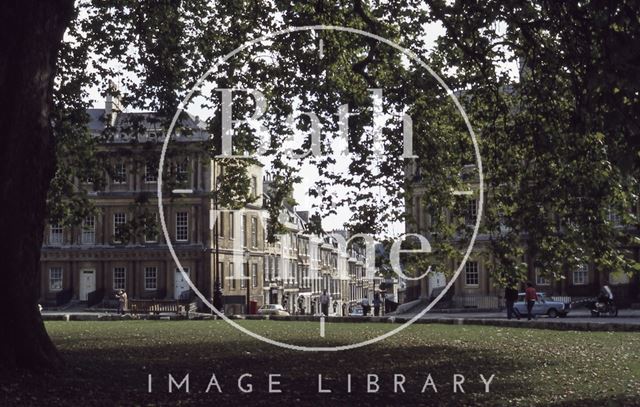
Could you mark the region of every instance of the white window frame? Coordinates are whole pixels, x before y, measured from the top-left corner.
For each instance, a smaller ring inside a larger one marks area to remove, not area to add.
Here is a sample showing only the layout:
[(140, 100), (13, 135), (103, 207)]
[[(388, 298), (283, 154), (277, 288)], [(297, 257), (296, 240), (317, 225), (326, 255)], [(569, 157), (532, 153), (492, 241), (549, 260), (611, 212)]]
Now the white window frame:
[(258, 287), (259, 283), (259, 281), (258, 264), (252, 262), (251, 267), (251, 275), (252, 287), (254, 288)]
[(255, 217), (251, 217), (251, 247), (253, 248), (257, 248), (258, 246), (258, 219)]
[(81, 244), (95, 244), (96, 240), (95, 241), (96, 235), (96, 220), (94, 215), (89, 215), (83, 219), (81, 227)]
[(258, 196), (257, 178), (256, 176), (252, 176), (250, 181), (251, 195), (254, 198)]
[[(127, 221), (127, 216), (126, 212), (115, 212), (112, 217), (113, 219), (113, 239), (114, 243), (121, 243), (121, 241), (117, 239), (117, 232), (118, 226), (123, 225), (125, 225)], [(116, 219), (121, 218), (121, 221)]]
[(114, 175), (113, 180), (112, 180), (114, 184), (122, 185), (127, 183), (127, 169), (126, 164), (122, 161), (117, 161), (114, 165)]
[(246, 225), (247, 215), (242, 215), (241, 226), (241, 232), (242, 246), (245, 247), (247, 246), (246, 229)]
[(157, 267), (153, 266), (149, 266), (144, 268), (144, 291), (157, 291), (158, 283), (157, 285), (158, 279), (158, 271)]
[[(117, 290), (121, 289), (126, 291), (126, 267), (114, 267), (113, 270), (112, 280), (112, 284), (113, 290)], [(118, 273), (122, 273), (121, 277)]]
[[(465, 265), (465, 286), (474, 287), (478, 287), (480, 282), (479, 263), (476, 261), (467, 261)], [(475, 276), (476, 283), (469, 282), (469, 277)]]
[(465, 216), (465, 224), (467, 225), (471, 225), (475, 224), (478, 214), (478, 204), (477, 199), (473, 198), (472, 198), (468, 200), (467, 205)]
[(542, 276), (541, 275), (541, 268), (539, 267), (535, 267), (534, 269), (536, 284), (538, 286), (550, 286), (551, 284), (550, 280)]
[(176, 237), (176, 241), (181, 242), (185, 242), (189, 240), (189, 215), (188, 211), (177, 211), (175, 217)]
[(62, 291), (63, 289), (63, 267), (49, 267), (49, 291), (53, 292)]
[(147, 184), (153, 184), (157, 183), (158, 168), (154, 166), (154, 165), (150, 163), (146, 163), (145, 165), (144, 176), (144, 183)]
[(176, 182), (184, 184), (188, 184), (189, 180), (189, 163), (188, 159), (186, 159), (182, 161), (176, 161)]
[(589, 280), (588, 271), (589, 273), (589, 268), (587, 264), (581, 264), (575, 269), (573, 271), (572, 275), (573, 285), (587, 285)]
[(58, 224), (50, 224), (49, 243), (49, 244), (54, 245), (62, 245), (64, 242), (64, 228)]

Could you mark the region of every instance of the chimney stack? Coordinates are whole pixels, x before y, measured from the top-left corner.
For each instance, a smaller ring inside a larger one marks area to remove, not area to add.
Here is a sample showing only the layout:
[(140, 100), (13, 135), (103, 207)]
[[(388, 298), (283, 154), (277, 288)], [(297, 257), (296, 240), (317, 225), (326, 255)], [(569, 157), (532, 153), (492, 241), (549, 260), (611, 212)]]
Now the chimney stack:
[(106, 96), (105, 103), (105, 117), (109, 122), (112, 127), (115, 123), (117, 113), (122, 112), (122, 107), (119, 98), (119, 91), (117, 85), (113, 81), (109, 80), (109, 83)]

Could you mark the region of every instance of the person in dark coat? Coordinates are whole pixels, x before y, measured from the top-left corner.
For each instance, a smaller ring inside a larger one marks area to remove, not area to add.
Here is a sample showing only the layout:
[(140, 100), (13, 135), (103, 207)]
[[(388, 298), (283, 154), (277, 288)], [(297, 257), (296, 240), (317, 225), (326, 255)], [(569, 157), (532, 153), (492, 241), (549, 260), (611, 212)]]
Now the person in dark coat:
[(513, 315), (519, 320), (520, 316), (518, 312), (514, 308), (514, 304), (518, 298), (518, 292), (514, 285), (508, 285), (505, 288), (505, 301), (507, 312), (507, 318), (511, 320)]
[(380, 314), (380, 310), (381, 302), (379, 293), (375, 293), (377, 294), (374, 294), (373, 304), (374, 308), (374, 316), (379, 316)]

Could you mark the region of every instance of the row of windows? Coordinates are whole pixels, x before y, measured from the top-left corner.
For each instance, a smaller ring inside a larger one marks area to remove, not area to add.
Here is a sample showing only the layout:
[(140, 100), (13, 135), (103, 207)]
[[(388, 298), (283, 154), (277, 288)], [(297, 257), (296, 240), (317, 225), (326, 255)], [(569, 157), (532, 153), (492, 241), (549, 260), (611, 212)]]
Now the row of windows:
[[(585, 285), (589, 283), (588, 274), (588, 265), (584, 264), (580, 264), (572, 273), (572, 277), (573, 285)], [(536, 266), (535, 271), (536, 281), (536, 285), (543, 286), (548, 286), (551, 284), (549, 279), (543, 276), (542, 275), (542, 270)]]
[[(187, 211), (176, 212), (175, 221), (176, 241), (181, 242), (186, 242), (189, 238), (189, 215)], [(88, 216), (83, 221), (81, 227), (81, 244), (96, 244), (96, 223), (95, 216)], [(124, 212), (113, 213), (113, 234), (115, 243), (122, 243), (119, 239), (120, 235), (122, 234), (127, 223), (127, 214)], [(49, 244), (54, 245), (63, 244), (64, 228), (57, 224), (50, 224)], [(158, 233), (157, 228), (149, 228), (145, 233), (145, 243), (156, 243), (158, 240)], [(158, 218), (156, 213), (156, 224), (158, 224)]]
[[(476, 219), (478, 215), (478, 203), (477, 199), (473, 198), (467, 200), (464, 216), (465, 224), (469, 226), (475, 225)], [(422, 197), (416, 196), (414, 199), (413, 213), (414, 219), (416, 223), (419, 227), (422, 227), (425, 220), (424, 217), (422, 205)], [(431, 222), (435, 222), (435, 218), (432, 218)]]
[[(234, 273), (233, 272), (235, 264), (231, 261), (228, 265), (228, 269), (225, 268), (225, 263), (219, 261), (218, 266), (220, 274), (220, 279), (221, 289), (225, 289), (225, 285), (228, 283), (230, 289), (236, 289), (238, 280), (240, 281), (239, 288), (246, 288), (249, 267), (249, 263), (244, 263), (243, 266), (242, 274), (244, 278), (237, 279), (233, 278)], [(254, 263), (250, 265), (251, 267), (251, 284), (254, 288), (258, 287), (259, 280), (258, 271), (258, 265)]]
[[(465, 265), (465, 285), (470, 286), (479, 286), (479, 273), (478, 262), (468, 261)], [(588, 284), (588, 267), (585, 263), (574, 269), (572, 275), (573, 285), (584, 285)], [(541, 275), (541, 269), (537, 267), (535, 269), (536, 285), (542, 286), (546, 286), (550, 285), (550, 281)]]
[[(112, 178), (113, 183), (119, 185), (126, 184), (128, 180), (128, 169), (126, 163), (123, 161), (119, 161), (114, 164)], [(143, 179), (145, 183), (150, 184), (157, 182), (158, 168), (158, 163), (154, 161), (146, 164), (144, 168)], [(188, 167), (188, 160), (176, 162), (173, 167), (177, 182), (183, 183), (187, 181), (189, 172)], [(84, 179), (83, 182), (87, 184), (92, 183), (92, 179)]]
[[(175, 213), (175, 231), (176, 241), (181, 242), (189, 241), (189, 214), (185, 211), (181, 211)], [(96, 223), (95, 216), (88, 216), (83, 221), (81, 227), (81, 244), (95, 244), (96, 240)], [(127, 213), (123, 212), (118, 212), (113, 214), (113, 234), (115, 243), (121, 243), (118, 237), (122, 234), (127, 223)], [(218, 217), (219, 221), (219, 236), (224, 237), (225, 230), (224, 226), (225, 220), (229, 222), (229, 238), (234, 239), (234, 217), (232, 213), (221, 212)], [(64, 230), (62, 226), (57, 224), (50, 224), (49, 244), (55, 245), (63, 243)], [(250, 245), (254, 248), (258, 247), (258, 219), (251, 216)], [(145, 243), (154, 243), (158, 241), (158, 233), (156, 228), (149, 228), (145, 234)], [(241, 233), (245, 239), (242, 245), (247, 246), (247, 237), (245, 230), (246, 214), (242, 218)], [(158, 224), (158, 219), (156, 213), (156, 224)]]
[[(228, 227), (229, 239), (234, 239), (235, 235), (235, 230), (234, 213), (221, 211), (218, 215), (217, 219), (218, 221), (218, 234), (221, 238), (225, 236), (225, 224), (228, 223)], [(258, 221), (257, 217), (251, 217), (250, 237), (250, 243), (252, 248), (258, 248)], [(242, 215), (241, 220), (240, 232), (243, 237), (243, 246), (247, 247), (247, 236), (245, 232), (246, 229), (247, 215)]]
[[(158, 270), (156, 266), (144, 267), (144, 289), (148, 291), (153, 291), (157, 290), (158, 284)], [(63, 267), (51, 267), (49, 270), (49, 291), (61, 291), (63, 288)], [(113, 290), (126, 289), (126, 267), (114, 267), (113, 269), (112, 282)], [(185, 268), (185, 272), (189, 272), (189, 268)]]

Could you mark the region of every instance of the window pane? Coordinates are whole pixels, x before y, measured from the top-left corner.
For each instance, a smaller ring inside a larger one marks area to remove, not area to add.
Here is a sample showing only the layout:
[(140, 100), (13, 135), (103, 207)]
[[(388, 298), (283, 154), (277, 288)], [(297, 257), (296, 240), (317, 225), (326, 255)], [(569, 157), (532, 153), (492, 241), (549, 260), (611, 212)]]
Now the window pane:
[(478, 285), (479, 283), (478, 263), (476, 262), (468, 261), (465, 265), (465, 281), (466, 285)]
[(252, 264), (252, 286), (254, 287), (258, 287), (258, 265), (256, 264)]
[(588, 266), (585, 264), (581, 264), (573, 273), (573, 281), (574, 285), (584, 285), (588, 283)]
[(157, 268), (155, 267), (145, 267), (144, 278), (144, 282), (145, 290), (156, 290), (157, 288)]
[(49, 285), (50, 291), (61, 291), (63, 288), (63, 272), (61, 267), (53, 267), (49, 269)]
[(188, 212), (176, 212), (176, 241), (188, 241)]
[(113, 228), (114, 242), (120, 242), (121, 237), (124, 232), (124, 227), (126, 223), (126, 214), (121, 212), (119, 213), (113, 213)]
[(123, 267), (115, 267), (113, 270), (113, 289), (116, 290), (122, 289), (125, 290), (126, 288), (126, 269)]
[(50, 226), (50, 238), (49, 240), (50, 244), (62, 244), (63, 242), (63, 227), (57, 224), (53, 224), (51, 225)]
[(541, 275), (543, 273), (542, 272), (541, 268), (537, 267), (535, 268), (536, 284), (537, 285), (541, 285), (543, 286), (550, 285), (550, 284), (549, 280)]
[(95, 244), (95, 216), (87, 216), (83, 221), (82, 225), (82, 229), (81, 240), (82, 244)]
[(251, 219), (251, 244), (254, 248), (258, 246), (257, 227), (257, 218), (253, 217)]
[(176, 181), (183, 184), (187, 182), (189, 177), (188, 168), (188, 160), (185, 159), (185, 160), (177, 162), (176, 165)]
[(126, 166), (124, 162), (120, 161), (115, 163), (114, 168), (113, 180), (114, 184), (122, 184), (126, 183), (127, 179), (127, 173)]
[(145, 166), (144, 179), (145, 183), (153, 183), (157, 182), (157, 174), (158, 172), (157, 163), (153, 162), (154, 163), (147, 163)]
[(467, 204), (467, 209), (465, 218), (465, 222), (467, 225), (471, 225), (475, 224), (477, 216), (477, 200), (475, 199), (470, 199)]

